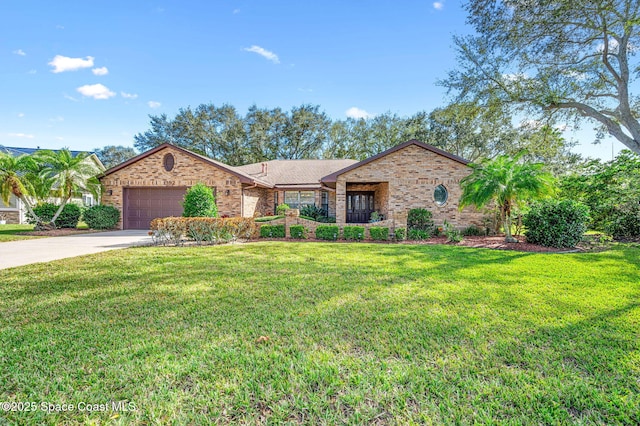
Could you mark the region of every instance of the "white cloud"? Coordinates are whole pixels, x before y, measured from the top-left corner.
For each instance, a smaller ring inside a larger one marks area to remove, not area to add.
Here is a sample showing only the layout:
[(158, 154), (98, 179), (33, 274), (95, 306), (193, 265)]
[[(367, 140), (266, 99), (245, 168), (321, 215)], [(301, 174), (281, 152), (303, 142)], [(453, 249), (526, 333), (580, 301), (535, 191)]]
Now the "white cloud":
[(37, 71), (33, 69), (31, 70), (30, 71), (29, 69), (28, 74), (33, 75), (37, 73)]
[(10, 137), (15, 137), (22, 138), (33, 139), (34, 137), (34, 135), (33, 134), (17, 133), (8, 133), (7, 135)]
[(60, 30), (64, 30), (62, 29), (66, 28), (62, 25), (56, 25), (56, 29)]
[(132, 94), (124, 92), (120, 92), (121, 96), (126, 99), (135, 99), (139, 96), (136, 94)]
[(62, 122), (64, 121), (64, 117), (60, 116), (57, 116), (48, 120), (51, 122)]
[(20, 114), (19, 112), (17, 116), (20, 118), (22, 118), (26, 115), (25, 114), (21, 112)]
[(11, 53), (21, 56), (26, 56), (26, 53), (21, 49), (16, 49), (18, 50), (15, 50)]
[(298, 88), (297, 90), (300, 92), (306, 92), (310, 93), (313, 92), (313, 89), (309, 88)]
[(59, 137), (59, 136), (55, 138), (57, 140), (62, 141), (65, 139), (63, 137)]
[(67, 57), (60, 55), (56, 55), (51, 62), (47, 63), (54, 68), (52, 71), (54, 73), (58, 73), (68, 71), (73, 71), (78, 70), (84, 68), (89, 68), (94, 66), (94, 57), (88, 56), (87, 55), (86, 59), (80, 58), (75, 58)]
[(433, 5), (434, 9), (438, 10), (442, 10), (444, 7), (444, 6), (443, 2), (434, 2)]
[(234, 9), (232, 13), (235, 14), (236, 14), (240, 13), (240, 9)]
[(161, 103), (156, 101), (150, 101), (147, 103), (150, 108), (159, 108), (161, 105)]
[(281, 62), (276, 54), (261, 47), (256, 45), (254, 45), (249, 48), (245, 48), (242, 50), (255, 53), (277, 64)]
[(84, 96), (89, 97), (96, 99), (108, 99), (116, 95), (116, 93), (111, 91), (105, 86), (101, 84), (95, 84), (93, 85), (85, 85), (77, 88), (76, 90)]
[(352, 107), (345, 111), (347, 117), (357, 119), (366, 119), (372, 117), (372, 114), (362, 109), (356, 107)]
[(102, 67), (98, 68), (94, 68), (92, 69), (92, 73), (97, 76), (103, 76), (108, 74), (109, 72), (107, 68), (108, 67)]
[(64, 98), (70, 100), (74, 102), (78, 102), (79, 100), (67, 94), (64, 94)]

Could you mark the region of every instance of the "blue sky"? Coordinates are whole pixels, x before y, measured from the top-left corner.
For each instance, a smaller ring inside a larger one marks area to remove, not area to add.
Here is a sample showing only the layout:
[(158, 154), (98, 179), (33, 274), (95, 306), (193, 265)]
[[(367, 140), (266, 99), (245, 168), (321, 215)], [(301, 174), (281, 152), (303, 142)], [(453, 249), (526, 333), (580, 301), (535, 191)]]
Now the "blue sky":
[[(0, 56), (3, 60), (0, 82), (0, 145), (87, 150), (107, 145), (133, 146), (133, 135), (148, 129), (149, 114), (175, 115), (179, 108), (204, 103), (233, 104), (243, 115), (249, 106), (290, 108), (305, 103), (318, 104), (334, 119), (387, 112), (408, 115), (447, 104), (446, 91), (435, 83), (456, 65), (451, 36), (468, 32), (459, 1), (262, 1), (256, 0), (184, 1), (5, 1), (0, 2)], [(593, 132), (588, 124), (576, 135), (583, 143), (576, 151), (592, 157), (611, 158), (612, 140), (592, 146)], [(623, 146), (615, 141), (614, 150), (619, 151)]]

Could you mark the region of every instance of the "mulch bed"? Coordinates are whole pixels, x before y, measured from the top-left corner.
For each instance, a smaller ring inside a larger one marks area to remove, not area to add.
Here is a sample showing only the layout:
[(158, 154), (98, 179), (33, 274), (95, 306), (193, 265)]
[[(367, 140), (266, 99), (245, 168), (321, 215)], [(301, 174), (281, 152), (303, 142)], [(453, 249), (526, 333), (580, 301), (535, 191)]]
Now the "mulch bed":
[(80, 234), (103, 232), (99, 230), (83, 229), (61, 228), (45, 231), (28, 231), (16, 233), (16, 235), (33, 236), (37, 236), (52, 237), (73, 235)]

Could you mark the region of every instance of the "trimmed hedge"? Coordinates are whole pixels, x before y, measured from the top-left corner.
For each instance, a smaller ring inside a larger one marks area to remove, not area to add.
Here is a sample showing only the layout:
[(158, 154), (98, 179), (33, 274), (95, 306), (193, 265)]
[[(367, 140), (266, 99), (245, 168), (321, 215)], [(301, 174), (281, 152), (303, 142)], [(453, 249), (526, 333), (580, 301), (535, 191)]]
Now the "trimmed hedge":
[(343, 231), (343, 237), (345, 240), (356, 241), (360, 241), (364, 239), (365, 233), (365, 228), (361, 226), (344, 226)]
[(276, 215), (285, 215), (287, 210), (291, 209), (289, 208), (291, 207), (287, 204), (283, 203), (276, 207)]
[(526, 228), (525, 235), (529, 243), (558, 248), (567, 248), (574, 247), (582, 238), (587, 229), (587, 223), (589, 219), (589, 210), (587, 206), (572, 200), (557, 201), (553, 200), (546, 200), (534, 204), (523, 218), (523, 223)]
[(320, 240), (335, 241), (337, 240), (340, 234), (340, 228), (336, 225), (321, 225), (317, 227), (315, 232), (316, 238)]
[(168, 217), (164, 218), (157, 218), (151, 221), (152, 236), (156, 244), (174, 244), (179, 245), (186, 241), (190, 240), (200, 244), (216, 244), (225, 243), (239, 239), (249, 239), (255, 236), (257, 229), (256, 225), (252, 218), (222, 218), (200, 217), (189, 218), (183, 217)]
[(291, 225), (289, 231), (290, 229), (290, 235), (292, 239), (305, 239), (307, 238), (308, 230), (305, 226), (301, 225)]
[(403, 241), (407, 239), (407, 232), (406, 228), (396, 228), (394, 232), (395, 239), (398, 241)]
[(409, 210), (407, 220), (408, 230), (416, 230), (423, 231), (429, 235), (427, 238), (434, 234), (434, 223), (432, 217), (432, 212), (426, 209), (422, 208), (416, 208)]
[(286, 235), (285, 226), (283, 223), (278, 225), (262, 225), (260, 228), (260, 238), (285, 238)]
[(84, 220), (91, 229), (112, 229), (116, 227), (120, 218), (120, 212), (116, 207), (105, 205), (96, 205), (86, 209), (83, 216)]
[(388, 240), (389, 236), (389, 228), (387, 227), (380, 227), (374, 226), (376, 227), (370, 227), (369, 229), (369, 233), (372, 240), (377, 241), (384, 241)]
[[(82, 210), (78, 205), (71, 203), (67, 203), (58, 217), (55, 224), (59, 228), (76, 228), (82, 214)], [(52, 203), (42, 203), (33, 208), (34, 213), (39, 217), (42, 222), (49, 223), (59, 208), (59, 206)], [(37, 223), (28, 211), (27, 216), (27, 222), (31, 224)]]

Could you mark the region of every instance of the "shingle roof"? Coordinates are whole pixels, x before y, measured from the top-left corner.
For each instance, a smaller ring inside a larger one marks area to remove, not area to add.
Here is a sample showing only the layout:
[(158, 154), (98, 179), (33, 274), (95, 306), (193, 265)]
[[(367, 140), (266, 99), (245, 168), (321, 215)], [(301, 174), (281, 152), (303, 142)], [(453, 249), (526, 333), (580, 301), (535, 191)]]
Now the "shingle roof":
[[(336, 171), (343, 169), (353, 164), (357, 163), (357, 160), (347, 159), (329, 159), (325, 160), (311, 159), (304, 160), (273, 160), (260, 163), (256, 163), (234, 167), (239, 170), (257, 179), (268, 182), (279, 187), (292, 187), (296, 186), (313, 187), (321, 187), (321, 178)], [(266, 173), (263, 173), (263, 164), (266, 164)]]

